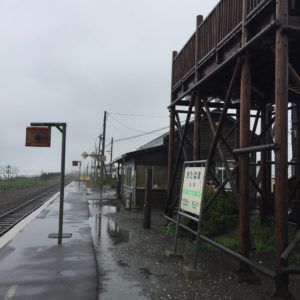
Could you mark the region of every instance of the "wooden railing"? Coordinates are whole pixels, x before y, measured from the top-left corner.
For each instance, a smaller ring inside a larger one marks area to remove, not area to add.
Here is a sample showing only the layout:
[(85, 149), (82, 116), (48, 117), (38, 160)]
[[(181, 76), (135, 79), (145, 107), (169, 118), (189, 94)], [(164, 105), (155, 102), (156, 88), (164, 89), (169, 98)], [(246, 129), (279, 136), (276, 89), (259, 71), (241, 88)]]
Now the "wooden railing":
[(261, 0), (248, 0), (247, 13), (249, 13), (255, 9), (255, 8), (259, 6), (260, 3), (265, 2), (267, 1)]
[(176, 57), (173, 63), (173, 84), (177, 83), (177, 82), (190, 72), (195, 66), (195, 32), (180, 52)]
[[(200, 62), (215, 49), (218, 45), (232, 34), (239, 28), (241, 28), (242, 16), (242, 0), (222, 0), (199, 26), (198, 31), (194, 33), (183, 48), (174, 59), (173, 64), (172, 85), (175, 86), (190, 73), (191, 70), (195, 70), (196, 64)], [(267, 2), (271, 0), (247, 0), (247, 14), (249, 14), (264, 2)], [(197, 54), (196, 51), (196, 42), (197, 44)]]

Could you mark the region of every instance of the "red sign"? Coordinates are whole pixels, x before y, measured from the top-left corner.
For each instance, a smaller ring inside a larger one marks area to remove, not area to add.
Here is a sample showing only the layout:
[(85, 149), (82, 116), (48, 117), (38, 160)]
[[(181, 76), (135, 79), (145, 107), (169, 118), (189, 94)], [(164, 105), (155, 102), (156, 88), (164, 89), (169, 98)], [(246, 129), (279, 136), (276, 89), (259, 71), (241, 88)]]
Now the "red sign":
[(26, 130), (26, 146), (37, 147), (50, 147), (51, 139), (51, 127), (41, 126), (43, 127), (37, 126), (33, 126), (31, 127), (27, 127)]

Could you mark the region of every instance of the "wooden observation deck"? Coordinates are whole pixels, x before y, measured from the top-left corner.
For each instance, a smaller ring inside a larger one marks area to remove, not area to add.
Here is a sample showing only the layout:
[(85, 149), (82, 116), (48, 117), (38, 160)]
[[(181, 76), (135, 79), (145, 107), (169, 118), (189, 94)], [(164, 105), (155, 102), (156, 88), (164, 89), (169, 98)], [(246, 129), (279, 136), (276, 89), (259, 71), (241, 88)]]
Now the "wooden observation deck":
[[(169, 106), (170, 118), (168, 197), (165, 215), (170, 217), (177, 198), (175, 184), (180, 176), (182, 157), (186, 160), (195, 160), (204, 159), (208, 161), (208, 174), (213, 180), (217, 180), (213, 168), (214, 157), (217, 152), (223, 160), (226, 176), (223, 182), (217, 182), (216, 192), (208, 202), (207, 206), (215, 200), (220, 192), (225, 192), (239, 203), (239, 235), (240, 253), (244, 258), (241, 263), (240, 271), (248, 273), (253, 265), (250, 259), (250, 194), (252, 188), (258, 196), (261, 224), (271, 217), (275, 225), (275, 272), (254, 266), (260, 272), (274, 279), (276, 284), (275, 295), (288, 299), (289, 295), (288, 283), (290, 274), (300, 274), (300, 268), (288, 267), (288, 258), (300, 240), (300, 230), (292, 242), (288, 242), (288, 209), (292, 210), (298, 227), (300, 228), (300, 78), (300, 0), (221, 0), (204, 20), (201, 15), (197, 17), (196, 30), (179, 52), (174, 51), (172, 61), (171, 102)], [(206, 117), (211, 127), (212, 142), (208, 157), (200, 157), (201, 128), (200, 123), (201, 117)], [(192, 144), (185, 138), (192, 114), (194, 117), (193, 153), (188, 154), (184, 149), (187, 143)], [(236, 120), (235, 127), (224, 135), (222, 130), (225, 118), (229, 115)], [(236, 165), (231, 170), (224, 155), (224, 149), (231, 154)], [(215, 109), (221, 111), (219, 122), (213, 122), (211, 113)], [(176, 146), (174, 138), (176, 128), (180, 133), (180, 144)], [(293, 164), (293, 185), (290, 184), (288, 169)], [(229, 135), (236, 135), (235, 145), (229, 145), (228, 141)], [(291, 128), (293, 147), (289, 147), (288, 139)], [(259, 168), (258, 174), (253, 176), (252, 167)], [(230, 193), (223, 188), (228, 182), (231, 188)], [(184, 130), (180, 125), (184, 116), (185, 120)], [(272, 203), (274, 210), (267, 206)], [(288, 159), (291, 152), (293, 160)], [(292, 128), (287, 124), (291, 120)], [(273, 182), (275, 176), (275, 193)]]

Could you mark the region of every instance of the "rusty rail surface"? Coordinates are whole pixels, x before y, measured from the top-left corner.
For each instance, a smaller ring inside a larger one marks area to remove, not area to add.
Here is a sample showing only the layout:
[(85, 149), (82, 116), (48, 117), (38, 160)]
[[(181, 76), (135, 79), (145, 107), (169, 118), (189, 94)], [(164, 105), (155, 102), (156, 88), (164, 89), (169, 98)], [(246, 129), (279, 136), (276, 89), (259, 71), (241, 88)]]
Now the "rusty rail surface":
[[(173, 62), (173, 79), (172, 81), (174, 87), (182, 80), (188, 77), (201, 61), (218, 47), (222, 43), (233, 35), (239, 30), (241, 30), (242, 22), (242, 1), (238, 0), (221, 0), (219, 3), (199, 26), (194, 33), (182, 49), (174, 59)], [(248, 0), (247, 9), (247, 15), (249, 18), (252, 13), (260, 8), (265, 4), (270, 2), (270, 0)], [(196, 42), (197, 44), (198, 53), (196, 53)]]

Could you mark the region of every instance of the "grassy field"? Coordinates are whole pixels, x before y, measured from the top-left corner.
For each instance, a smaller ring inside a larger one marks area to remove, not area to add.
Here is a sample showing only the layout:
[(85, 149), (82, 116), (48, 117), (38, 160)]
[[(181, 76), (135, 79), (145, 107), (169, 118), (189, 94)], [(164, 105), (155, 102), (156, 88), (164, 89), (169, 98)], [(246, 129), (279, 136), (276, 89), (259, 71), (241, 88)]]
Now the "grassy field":
[(59, 180), (59, 175), (55, 173), (56, 174), (43, 174), (39, 176), (21, 176), (8, 179), (0, 179), (0, 191), (3, 192), (8, 191), (6, 190), (20, 189), (32, 186), (41, 185), (53, 180)]

